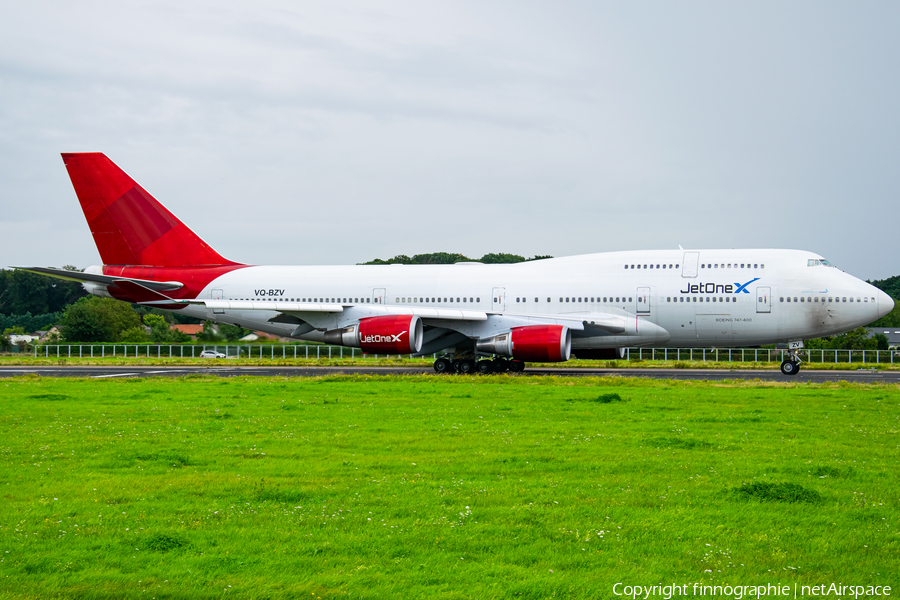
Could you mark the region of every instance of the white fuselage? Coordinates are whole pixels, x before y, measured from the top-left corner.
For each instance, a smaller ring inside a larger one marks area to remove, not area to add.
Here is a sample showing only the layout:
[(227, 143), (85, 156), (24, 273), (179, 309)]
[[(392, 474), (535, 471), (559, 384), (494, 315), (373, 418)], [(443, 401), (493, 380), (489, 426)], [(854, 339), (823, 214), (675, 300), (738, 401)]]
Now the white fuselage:
[[(792, 250), (751, 249), (747, 250), (670, 250), (599, 253), (513, 264), (460, 263), (453, 265), (304, 266), (265, 266), (240, 268), (211, 281), (199, 297), (238, 301), (273, 302), (273, 310), (210, 309), (198, 306), (187, 307), (183, 313), (286, 336), (321, 341), (324, 333), (375, 314), (379, 307), (431, 308), (486, 312), (488, 320), (450, 322), (425, 318), (425, 325), (457, 330), (471, 339), (484, 338), (515, 326), (558, 319), (585, 324), (583, 329), (573, 330), (572, 348), (607, 348), (633, 346), (683, 347), (714, 346), (746, 346), (801, 340), (835, 334), (869, 323), (892, 309), (893, 301), (880, 290), (825, 263), (814, 253)], [(315, 330), (298, 333), (297, 322), (269, 322), (284, 312), (274, 309), (277, 302), (340, 304), (342, 313), (296, 313)], [(599, 327), (611, 318), (623, 324), (620, 329)]]

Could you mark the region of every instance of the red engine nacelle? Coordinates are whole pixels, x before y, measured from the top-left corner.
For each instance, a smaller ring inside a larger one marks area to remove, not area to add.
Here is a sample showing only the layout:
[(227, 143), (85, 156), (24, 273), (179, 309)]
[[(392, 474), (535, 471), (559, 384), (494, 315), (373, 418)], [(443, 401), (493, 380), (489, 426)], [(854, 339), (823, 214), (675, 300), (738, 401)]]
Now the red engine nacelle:
[(395, 353), (402, 354), (415, 353), (421, 350), (423, 342), (423, 325), (420, 317), (409, 315), (394, 315), (367, 318), (360, 320), (357, 337), (360, 349), (368, 353)]
[(365, 353), (403, 354), (416, 353), (420, 351), (423, 343), (423, 325), (420, 317), (409, 315), (393, 315), (364, 318), (355, 325), (325, 332), (324, 339), (325, 343), (361, 348)]
[(560, 362), (569, 360), (571, 350), (571, 334), (568, 327), (560, 325), (537, 325), (512, 328), (511, 334), (512, 355), (515, 359), (534, 362)]
[(501, 334), (490, 338), (478, 340), (476, 344), (477, 351), (509, 356), (522, 361), (541, 362), (561, 362), (569, 359), (571, 352), (571, 334), (568, 327), (560, 325), (536, 325), (530, 326), (515, 327), (508, 333)]

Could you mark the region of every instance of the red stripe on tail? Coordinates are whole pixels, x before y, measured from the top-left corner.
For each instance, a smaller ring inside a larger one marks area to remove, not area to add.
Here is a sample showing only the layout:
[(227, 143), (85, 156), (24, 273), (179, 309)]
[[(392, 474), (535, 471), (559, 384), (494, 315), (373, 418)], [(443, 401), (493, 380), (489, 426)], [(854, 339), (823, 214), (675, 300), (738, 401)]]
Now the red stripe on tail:
[(182, 267), (228, 266), (239, 264), (221, 256), (151, 195), (102, 153), (61, 154), (104, 265)]

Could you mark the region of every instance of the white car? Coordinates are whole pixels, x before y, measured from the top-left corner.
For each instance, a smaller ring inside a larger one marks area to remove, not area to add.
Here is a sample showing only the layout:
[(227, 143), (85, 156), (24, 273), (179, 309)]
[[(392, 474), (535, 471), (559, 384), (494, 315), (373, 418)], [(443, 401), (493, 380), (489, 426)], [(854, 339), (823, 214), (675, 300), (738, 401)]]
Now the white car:
[(199, 358), (226, 358), (225, 354), (212, 350), (207, 349), (202, 351)]

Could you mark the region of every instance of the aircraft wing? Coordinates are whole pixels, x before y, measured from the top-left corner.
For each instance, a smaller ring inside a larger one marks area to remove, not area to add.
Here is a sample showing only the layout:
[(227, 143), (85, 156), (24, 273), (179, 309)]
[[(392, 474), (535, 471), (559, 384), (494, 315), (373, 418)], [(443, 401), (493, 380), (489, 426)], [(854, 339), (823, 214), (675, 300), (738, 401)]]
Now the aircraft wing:
[[(274, 301), (246, 301), (199, 299), (192, 300), (173, 300), (173, 303), (202, 305), (211, 310), (274, 311), (293, 315), (302, 318), (303, 313), (340, 313), (351, 307), (334, 303), (309, 303)], [(365, 310), (368, 316), (391, 315), (416, 315), (423, 319), (441, 319), (471, 321), (482, 321), (487, 320), (488, 316), (486, 312), (449, 309), (445, 309), (418, 307), (372, 305), (351, 305)]]

